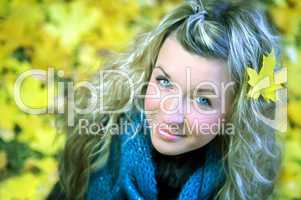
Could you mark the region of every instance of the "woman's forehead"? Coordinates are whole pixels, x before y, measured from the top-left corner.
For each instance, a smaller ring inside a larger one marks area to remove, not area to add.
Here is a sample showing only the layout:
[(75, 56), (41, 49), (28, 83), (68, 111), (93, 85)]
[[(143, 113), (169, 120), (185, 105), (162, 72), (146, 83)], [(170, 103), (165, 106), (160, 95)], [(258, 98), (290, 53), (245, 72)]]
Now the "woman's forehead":
[(226, 64), (219, 60), (215, 59), (210, 59), (193, 54), (185, 50), (177, 40), (172, 35), (166, 39), (161, 48), (156, 62), (155, 69), (156, 73), (161, 73), (169, 75), (171, 80), (178, 83), (180, 85), (186, 85), (188, 80), (190, 84), (190, 87), (194, 87), (198, 85), (203, 85), (205, 88), (205, 83), (212, 84), (221, 85), (219, 84), (230, 82), (229, 73)]

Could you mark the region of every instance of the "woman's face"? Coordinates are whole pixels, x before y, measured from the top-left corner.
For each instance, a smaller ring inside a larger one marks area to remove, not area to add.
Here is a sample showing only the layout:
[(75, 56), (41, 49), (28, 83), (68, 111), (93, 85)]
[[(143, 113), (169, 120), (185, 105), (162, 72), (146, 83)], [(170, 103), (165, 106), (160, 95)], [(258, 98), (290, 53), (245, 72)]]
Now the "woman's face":
[(147, 88), (144, 104), (144, 108), (146, 112), (146, 118), (151, 131), (151, 141), (156, 150), (167, 155), (177, 155), (197, 149), (205, 145), (215, 138), (218, 133), (219, 133), (226, 116), (231, 110), (230, 106), (232, 97), (232, 83), (225, 63), (217, 60), (209, 59), (192, 54), (184, 49), (174, 36), (169, 36), (162, 45)]

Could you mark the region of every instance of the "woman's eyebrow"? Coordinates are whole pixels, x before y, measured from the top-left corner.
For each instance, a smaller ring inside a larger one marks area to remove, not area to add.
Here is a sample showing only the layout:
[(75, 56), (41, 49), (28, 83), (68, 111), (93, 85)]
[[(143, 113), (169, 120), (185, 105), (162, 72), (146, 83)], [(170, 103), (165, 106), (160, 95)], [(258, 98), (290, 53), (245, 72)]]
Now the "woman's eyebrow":
[(164, 75), (170, 79), (171, 79), (170, 75), (160, 66), (156, 66), (155, 68), (157, 68), (161, 69), (161, 70), (164, 74)]
[(210, 94), (214, 94), (215, 96), (216, 93), (214, 89), (208, 88), (198, 88), (197, 91), (197, 93)]
[[(208, 88), (198, 88), (196, 92), (199, 94), (211, 94), (216, 95), (216, 93), (214, 89)], [(164, 75), (170, 79), (171, 79), (171, 77), (162, 67), (158, 65), (159, 66), (155, 66), (155, 68), (159, 68), (164, 74)]]

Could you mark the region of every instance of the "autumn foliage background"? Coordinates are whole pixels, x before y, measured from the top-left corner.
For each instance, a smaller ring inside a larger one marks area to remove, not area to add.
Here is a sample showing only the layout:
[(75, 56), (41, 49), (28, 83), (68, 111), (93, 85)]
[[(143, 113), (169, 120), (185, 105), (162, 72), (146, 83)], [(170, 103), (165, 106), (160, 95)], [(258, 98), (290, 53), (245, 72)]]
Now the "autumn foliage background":
[[(57, 167), (57, 158), (65, 139), (65, 135), (57, 130), (54, 114), (30, 115), (23, 112), (16, 106), (13, 91), (15, 81), (22, 72), (31, 69), (44, 69), (53, 68), (56, 75), (60, 70), (64, 72), (64, 76), (56, 76), (55, 81), (61, 81), (72, 80), (76, 82), (87, 79), (100, 68), (110, 53), (125, 50), (136, 34), (150, 30), (168, 10), (172, 9), (180, 1), (164, 0), (101, 0), (97, 1), (87, 0), (66, 1), (58, 0), (0, 0), (0, 196), (0, 200), (23, 199), (44, 199), (58, 178)], [(266, 0), (267, 9), (271, 19), (276, 25), (283, 37), (283, 61), (288, 70), (288, 90), (289, 94), (288, 111), (289, 124), (287, 133), (279, 134), (280, 139), (284, 139), (284, 160), (280, 178), (276, 187), (276, 194), (272, 199), (301, 199), (301, 93), (300, 76), (301, 68), (300, 64), (301, 50), (301, 0)], [(22, 87), (22, 98), (26, 105), (36, 108), (47, 106), (47, 82), (36, 77), (26, 78)]]

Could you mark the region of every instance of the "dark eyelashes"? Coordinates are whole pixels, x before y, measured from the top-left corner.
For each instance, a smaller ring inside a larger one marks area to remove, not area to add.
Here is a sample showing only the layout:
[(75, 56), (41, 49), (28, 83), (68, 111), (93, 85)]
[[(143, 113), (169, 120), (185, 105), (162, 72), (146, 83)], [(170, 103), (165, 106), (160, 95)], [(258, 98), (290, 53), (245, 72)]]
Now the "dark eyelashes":
[(158, 75), (155, 79), (158, 81), (162, 80), (166, 80), (169, 81), (169, 79), (162, 75)]
[(169, 79), (162, 75), (160, 75), (155, 78), (157, 82), (161, 87), (168, 88), (172, 88), (172, 84), (169, 80)]

